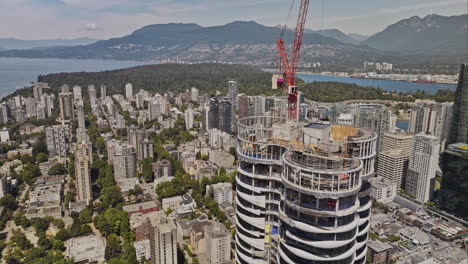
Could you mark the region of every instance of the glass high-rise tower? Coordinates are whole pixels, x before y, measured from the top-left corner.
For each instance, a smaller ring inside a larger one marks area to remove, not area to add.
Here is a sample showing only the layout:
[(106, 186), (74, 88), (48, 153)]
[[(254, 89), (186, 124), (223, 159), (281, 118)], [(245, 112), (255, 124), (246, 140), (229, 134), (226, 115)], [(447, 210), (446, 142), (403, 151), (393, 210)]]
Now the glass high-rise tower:
[(461, 65), (461, 67), (459, 75), (459, 79), (455, 95), (455, 99), (453, 109), (452, 121), (451, 126), (449, 138), (447, 144), (462, 143), (468, 143), (468, 64), (466, 63)]

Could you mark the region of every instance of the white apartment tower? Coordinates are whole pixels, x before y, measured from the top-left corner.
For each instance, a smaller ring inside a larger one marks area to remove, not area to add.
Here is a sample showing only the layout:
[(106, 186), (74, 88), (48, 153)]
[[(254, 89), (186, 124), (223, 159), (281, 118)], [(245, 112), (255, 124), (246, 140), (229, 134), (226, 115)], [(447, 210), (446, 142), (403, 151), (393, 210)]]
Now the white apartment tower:
[(204, 227), (205, 244), (206, 252), (210, 264), (222, 264), (229, 263), (231, 259), (231, 247), (230, 245), (231, 237), (230, 233), (223, 224), (219, 223), (214, 223), (213, 225), (209, 225)]
[(105, 85), (101, 85), (100, 89), (101, 93), (101, 99), (105, 99), (107, 95), (106, 91), (106, 87)]
[(233, 199), (232, 184), (228, 183), (216, 183), (218, 184), (213, 184), (211, 187), (213, 191), (213, 195), (214, 199), (218, 204), (223, 205), (232, 205)]
[(192, 86), (190, 94), (191, 96), (191, 100), (192, 102), (196, 102), (198, 101), (199, 91), (197, 88), (193, 87)]
[(190, 108), (187, 108), (184, 114), (185, 120), (186, 129), (187, 131), (193, 129), (194, 123), (194, 109), (193, 111), (192, 107), (188, 107)]
[(408, 174), (406, 180), (406, 184), (405, 188), (408, 193), (415, 196), (415, 199), (421, 202), (426, 202), (430, 200), (433, 192), (433, 181), (435, 178), (436, 172), (438, 165), (440, 148), (439, 145), (439, 138), (422, 133), (421, 133), (414, 136), (414, 141), (413, 150), (410, 159), (408, 170)]
[(413, 135), (408, 133), (398, 133), (388, 132), (383, 135), (382, 151), (379, 154), (379, 158), (378, 175), (383, 177), (389, 180), (397, 186), (397, 188), (404, 188), (406, 177), (408, 170), (409, 159), (411, 154), (413, 142)]
[(125, 86), (125, 92), (127, 101), (128, 100), (132, 98), (133, 96), (133, 85), (131, 83), (127, 83)]
[(177, 264), (177, 228), (172, 219), (168, 218), (161, 212), (157, 213), (157, 214), (147, 218), (147, 220), (150, 224), (150, 234), (151, 256), (151, 264)]
[(74, 86), (73, 87), (73, 96), (74, 100), (83, 100), (82, 94), (82, 90), (81, 86), (76, 85)]

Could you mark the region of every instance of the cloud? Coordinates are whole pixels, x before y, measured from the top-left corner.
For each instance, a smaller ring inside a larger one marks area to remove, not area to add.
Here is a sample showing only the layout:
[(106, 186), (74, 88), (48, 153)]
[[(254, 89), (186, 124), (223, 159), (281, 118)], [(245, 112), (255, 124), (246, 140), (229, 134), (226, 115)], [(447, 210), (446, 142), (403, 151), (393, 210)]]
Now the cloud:
[[(406, 5), (393, 8), (385, 8), (377, 9), (376, 11), (363, 14), (354, 15), (346, 16), (331, 16), (326, 19), (330, 22), (341, 22), (353, 20), (364, 20), (368, 18), (385, 15), (400, 14), (403, 12), (414, 11), (419, 11), (423, 9), (437, 8), (458, 5), (467, 3), (467, 0), (445, 0), (445, 1), (423, 2), (425, 3), (420, 2), (415, 4)], [(462, 12), (466, 12), (466, 10), (459, 10)]]
[(99, 29), (97, 25), (98, 24), (93, 23), (89, 23), (85, 25), (85, 30), (90, 31), (94, 31)]

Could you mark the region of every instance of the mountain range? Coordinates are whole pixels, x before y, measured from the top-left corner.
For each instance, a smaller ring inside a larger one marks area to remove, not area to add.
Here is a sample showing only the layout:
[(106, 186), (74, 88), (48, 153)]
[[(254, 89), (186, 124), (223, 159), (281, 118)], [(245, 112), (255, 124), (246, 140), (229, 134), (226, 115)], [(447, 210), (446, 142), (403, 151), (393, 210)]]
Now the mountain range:
[(468, 15), (452, 16), (449, 17), (436, 15), (429, 15), (423, 18), (415, 16), (398, 22), (389, 26), (384, 30), (370, 37), (362, 42), (362, 45), (366, 45), (381, 50), (392, 51), (407, 54), (426, 54), (430, 53), (437, 54), (458, 55), (462, 56), (467, 53), (468, 41)]
[(37, 40), (27, 40), (12, 38), (0, 38), (0, 50), (23, 49), (35, 49), (48, 48), (58, 46), (66, 46), (87, 45), (95, 42), (99, 40), (97, 39), (86, 38), (64, 39)]
[[(261, 25), (253, 21), (238, 21), (219, 26), (203, 27), (196, 24), (159, 24), (145, 26), (124, 37), (98, 41), (90, 44), (69, 47), (65, 46), (38, 49), (1, 51), (0, 57), (55, 58), (134, 60), (156, 62), (218, 62), (270, 66), (275, 63), (276, 41), (281, 32), (280, 28)], [(364, 61), (384, 61), (400, 65), (457, 64), (464, 60), (467, 45), (466, 44), (467, 15), (448, 17), (430, 15), (423, 18), (413, 17), (403, 20), (368, 38), (364, 36), (353, 34), (348, 35), (338, 30), (332, 29), (316, 31), (308, 30), (304, 33), (301, 61), (305, 63), (320, 61), (327, 69), (346, 70), (361, 66)], [(284, 35), (285, 43), (292, 43), (294, 32), (288, 29)]]

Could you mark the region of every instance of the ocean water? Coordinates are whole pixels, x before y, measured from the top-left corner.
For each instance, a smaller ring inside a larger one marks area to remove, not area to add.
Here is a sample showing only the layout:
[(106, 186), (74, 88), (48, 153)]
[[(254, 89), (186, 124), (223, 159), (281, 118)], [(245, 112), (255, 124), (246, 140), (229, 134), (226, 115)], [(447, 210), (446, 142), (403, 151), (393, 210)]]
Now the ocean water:
[(131, 67), (146, 64), (142, 62), (131, 62), (107, 60), (82, 60), (48, 59), (35, 59), (13, 58), (0, 58), (0, 98), (11, 93), (17, 89), (28, 85), (32, 81), (36, 81), (39, 74), (43, 74), (65, 72), (76, 72), (85, 71), (90, 72), (119, 69)]
[(396, 123), (396, 127), (401, 129), (405, 131), (409, 131), (409, 120), (405, 120), (399, 119)]
[(362, 86), (370, 86), (379, 87), (385, 90), (393, 92), (393, 91), (400, 92), (414, 92), (418, 90), (424, 91), (431, 94), (435, 94), (439, 89), (450, 89), (455, 90), (457, 85), (447, 84), (427, 84), (410, 82), (402, 81), (382, 80), (372, 79), (362, 79), (346, 77), (326, 75), (314, 74), (302, 73), (298, 73), (297, 76), (307, 82), (312, 82), (316, 81), (321, 82), (336, 82), (356, 84)]

